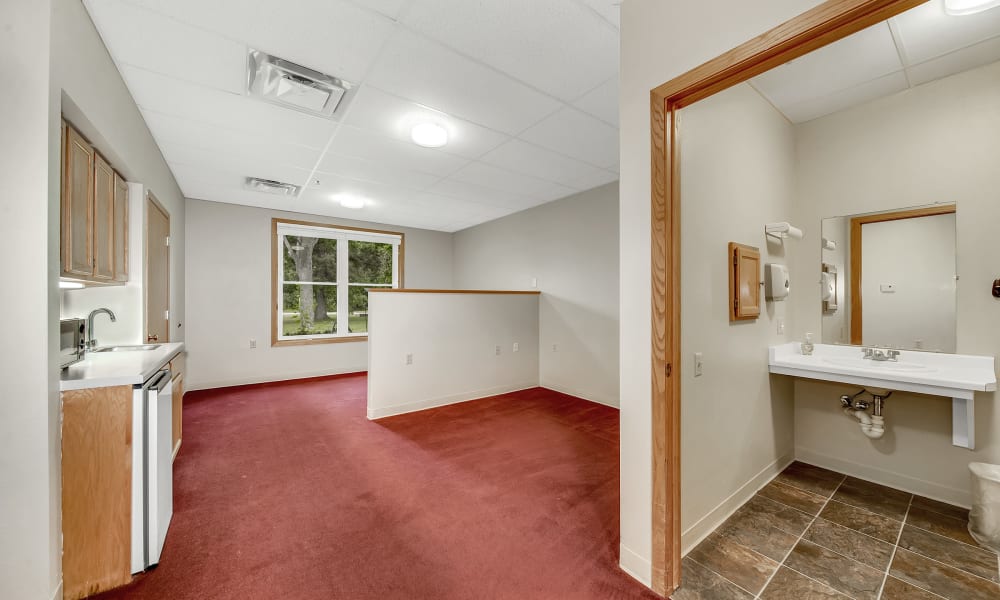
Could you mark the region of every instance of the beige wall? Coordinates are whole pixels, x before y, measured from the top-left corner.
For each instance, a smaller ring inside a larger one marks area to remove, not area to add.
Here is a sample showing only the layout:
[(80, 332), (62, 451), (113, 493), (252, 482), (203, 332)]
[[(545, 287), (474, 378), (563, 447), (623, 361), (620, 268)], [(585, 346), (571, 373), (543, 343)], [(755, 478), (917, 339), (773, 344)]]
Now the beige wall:
[(0, 598), (48, 599), (59, 593), (60, 551), (57, 329), (58, 301), (55, 284), (58, 261), (58, 179), (53, 177), (49, 166), (59, 152), (49, 146), (49, 131), (53, 123), (49, 79), (51, 4), (46, 0), (16, 0), (4, 3), (0, 17), (0, 75), (6, 83), (0, 101), (4, 123), (0, 146), (0, 234), (6, 258), (5, 282), (0, 287), (0, 309), (4, 316), (4, 343), (0, 348), (0, 379), (3, 383), (0, 411)]
[[(53, 3), (51, 83), (56, 99), (56, 112), (61, 111), (128, 181), (141, 183), (150, 190), (167, 210), (171, 217), (170, 286), (171, 341), (183, 341), (185, 336), (184, 277), (184, 198), (116, 67), (80, 0), (57, 0)], [(129, 285), (100, 289), (71, 290), (63, 293), (62, 315), (67, 316), (85, 316), (91, 309), (108, 306), (122, 317), (121, 324), (112, 324), (103, 316), (95, 328), (102, 343), (141, 343), (141, 321), (142, 291), (139, 279), (131, 278)], [(140, 198), (132, 198), (130, 205), (130, 262), (133, 266), (141, 257), (142, 243), (133, 235), (143, 223), (143, 213), (135, 210), (133, 206), (144, 206)], [(58, 149), (60, 143), (57, 132), (51, 143)]]
[[(798, 129), (800, 198), (812, 200), (800, 202), (797, 219), (807, 231), (818, 228), (822, 217), (861, 213), (940, 202), (956, 202), (958, 274), (957, 297), (957, 345), (959, 353), (1000, 355), (1000, 307), (989, 291), (991, 282), (1000, 275), (995, 228), (1000, 221), (1000, 173), (995, 161), (1000, 152), (1000, 68), (999, 62), (801, 125)], [(887, 436), (870, 442), (837, 409), (839, 396), (850, 388), (802, 381), (796, 384), (796, 456), (820, 464), (945, 500), (969, 504), (968, 461), (1000, 462), (1000, 416), (994, 393), (976, 394), (976, 451), (970, 451), (950, 445), (950, 400), (897, 393), (886, 403)], [(806, 290), (794, 300), (797, 335), (819, 328), (818, 291)], [(793, 259), (793, 278), (810, 281), (820, 261), (819, 243), (807, 243)]]
[[(845, 344), (850, 342), (850, 309), (848, 296), (849, 264), (846, 258), (849, 252), (848, 218), (838, 216), (824, 219), (820, 228), (820, 235), (836, 244), (836, 250), (821, 250), (822, 262), (837, 267), (837, 310), (822, 312), (821, 325), (822, 332), (811, 332), (815, 334), (813, 339), (828, 344)], [(806, 280), (806, 286), (797, 286), (797, 296), (803, 293), (808, 296), (810, 289)], [(814, 243), (810, 236), (804, 243), (809, 244)]]
[(618, 406), (619, 381), (618, 376), (619, 267), (618, 262), (618, 186), (616, 182), (458, 232), (454, 236), (454, 283), (456, 288), (477, 289), (530, 289), (534, 278), (541, 293), (539, 309), (539, 376), (541, 386), (613, 406)]
[[(278, 217), (404, 232), (405, 236), (404, 278), (407, 287), (448, 289), (452, 286), (451, 234), (338, 219), (188, 199), (186, 222), (187, 253), (186, 260), (188, 324), (187, 328), (188, 372), (185, 383), (188, 390), (367, 370), (367, 341), (274, 348), (270, 347), (271, 249), (271, 218)], [(250, 339), (256, 339), (257, 347), (250, 349)]]
[[(792, 459), (793, 427), (792, 381), (768, 375), (766, 347), (792, 339), (776, 331), (781, 320), (790, 332), (788, 301), (767, 301), (758, 320), (730, 323), (727, 244), (732, 241), (760, 248), (761, 262), (787, 264), (788, 257), (799, 251), (799, 241), (769, 242), (763, 233), (766, 222), (791, 220), (794, 202), (794, 126), (747, 84), (742, 84), (682, 110), (680, 115), (681, 193), (681, 279), (682, 347), (681, 508), (682, 544), (686, 551), (713, 529)], [(703, 375), (696, 377), (692, 368), (694, 352), (703, 354)]]
[[(682, 3), (653, 0), (626, 0), (622, 5), (620, 91), (621, 202), (620, 215), (621, 311), (620, 356), (621, 448), (621, 565), (641, 581), (650, 581), (651, 532), (650, 319), (650, 153), (649, 92), (653, 88), (820, 3), (816, 0), (710, 0)], [(680, 369), (690, 368), (690, 362), (685, 362)]]

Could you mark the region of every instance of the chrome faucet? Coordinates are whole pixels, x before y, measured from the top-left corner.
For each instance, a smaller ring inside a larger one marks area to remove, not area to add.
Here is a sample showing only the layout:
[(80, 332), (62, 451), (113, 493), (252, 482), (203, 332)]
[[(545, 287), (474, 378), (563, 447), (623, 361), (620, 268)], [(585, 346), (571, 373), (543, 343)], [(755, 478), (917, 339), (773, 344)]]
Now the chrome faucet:
[(95, 316), (101, 313), (107, 314), (112, 322), (116, 322), (116, 316), (109, 308), (99, 308), (90, 312), (87, 321), (86, 333), (87, 339), (85, 346), (87, 350), (94, 349), (97, 345), (97, 341), (94, 335), (94, 320)]
[(879, 362), (888, 361), (898, 361), (898, 356), (900, 355), (900, 351), (892, 349), (883, 349), (876, 346), (862, 348), (863, 355), (863, 359), (871, 360)]

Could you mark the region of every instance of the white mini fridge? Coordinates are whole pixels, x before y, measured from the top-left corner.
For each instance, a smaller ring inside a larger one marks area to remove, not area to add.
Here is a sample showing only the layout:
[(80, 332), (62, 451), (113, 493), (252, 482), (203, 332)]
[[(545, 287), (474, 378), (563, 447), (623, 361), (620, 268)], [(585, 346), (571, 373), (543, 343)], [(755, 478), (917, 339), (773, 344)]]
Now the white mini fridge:
[(132, 524), (131, 557), (131, 570), (134, 575), (158, 563), (173, 512), (172, 469), (172, 376), (169, 370), (164, 369), (151, 376), (143, 385), (134, 387), (133, 399)]

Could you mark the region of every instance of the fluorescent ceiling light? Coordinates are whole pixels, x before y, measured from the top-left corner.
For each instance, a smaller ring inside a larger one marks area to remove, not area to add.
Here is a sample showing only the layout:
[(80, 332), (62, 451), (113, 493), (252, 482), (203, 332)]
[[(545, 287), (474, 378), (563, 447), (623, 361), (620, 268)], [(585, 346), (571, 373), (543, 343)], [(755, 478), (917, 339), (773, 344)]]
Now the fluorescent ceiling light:
[(245, 183), (245, 188), (252, 191), (267, 193), (278, 195), (294, 196), (297, 195), (301, 187), (293, 184), (273, 180), (251, 177), (247, 177)]
[(336, 77), (325, 74), (257, 50), (249, 49), (247, 93), (273, 103), (327, 118), (332, 116), (351, 87), (350, 84)]
[(365, 207), (368, 203), (366, 199), (361, 197), (350, 194), (336, 194), (332, 197), (343, 207), (353, 209), (360, 209)]
[(59, 283), (59, 289), (79, 289), (84, 288), (84, 284), (80, 282), (70, 281), (65, 281), (61, 280)]
[(1000, 0), (945, 0), (944, 5), (945, 13), (954, 16), (969, 15), (981, 12), (995, 7), (1000, 6)]
[(448, 131), (442, 126), (436, 123), (428, 122), (421, 122), (413, 126), (411, 130), (411, 138), (413, 142), (420, 146), (430, 148), (437, 148), (446, 145), (448, 141)]

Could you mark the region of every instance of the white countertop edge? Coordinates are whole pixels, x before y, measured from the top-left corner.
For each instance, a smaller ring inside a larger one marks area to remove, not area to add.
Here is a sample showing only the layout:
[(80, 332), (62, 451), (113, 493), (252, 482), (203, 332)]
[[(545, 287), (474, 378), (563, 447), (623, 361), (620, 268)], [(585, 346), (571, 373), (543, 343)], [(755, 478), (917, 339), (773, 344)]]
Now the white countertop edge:
[(140, 385), (164, 366), (168, 362), (184, 351), (184, 342), (171, 342), (156, 350), (121, 353), (88, 353), (85, 365), (73, 365), (61, 373), (60, 391), (68, 391), (106, 387)]

